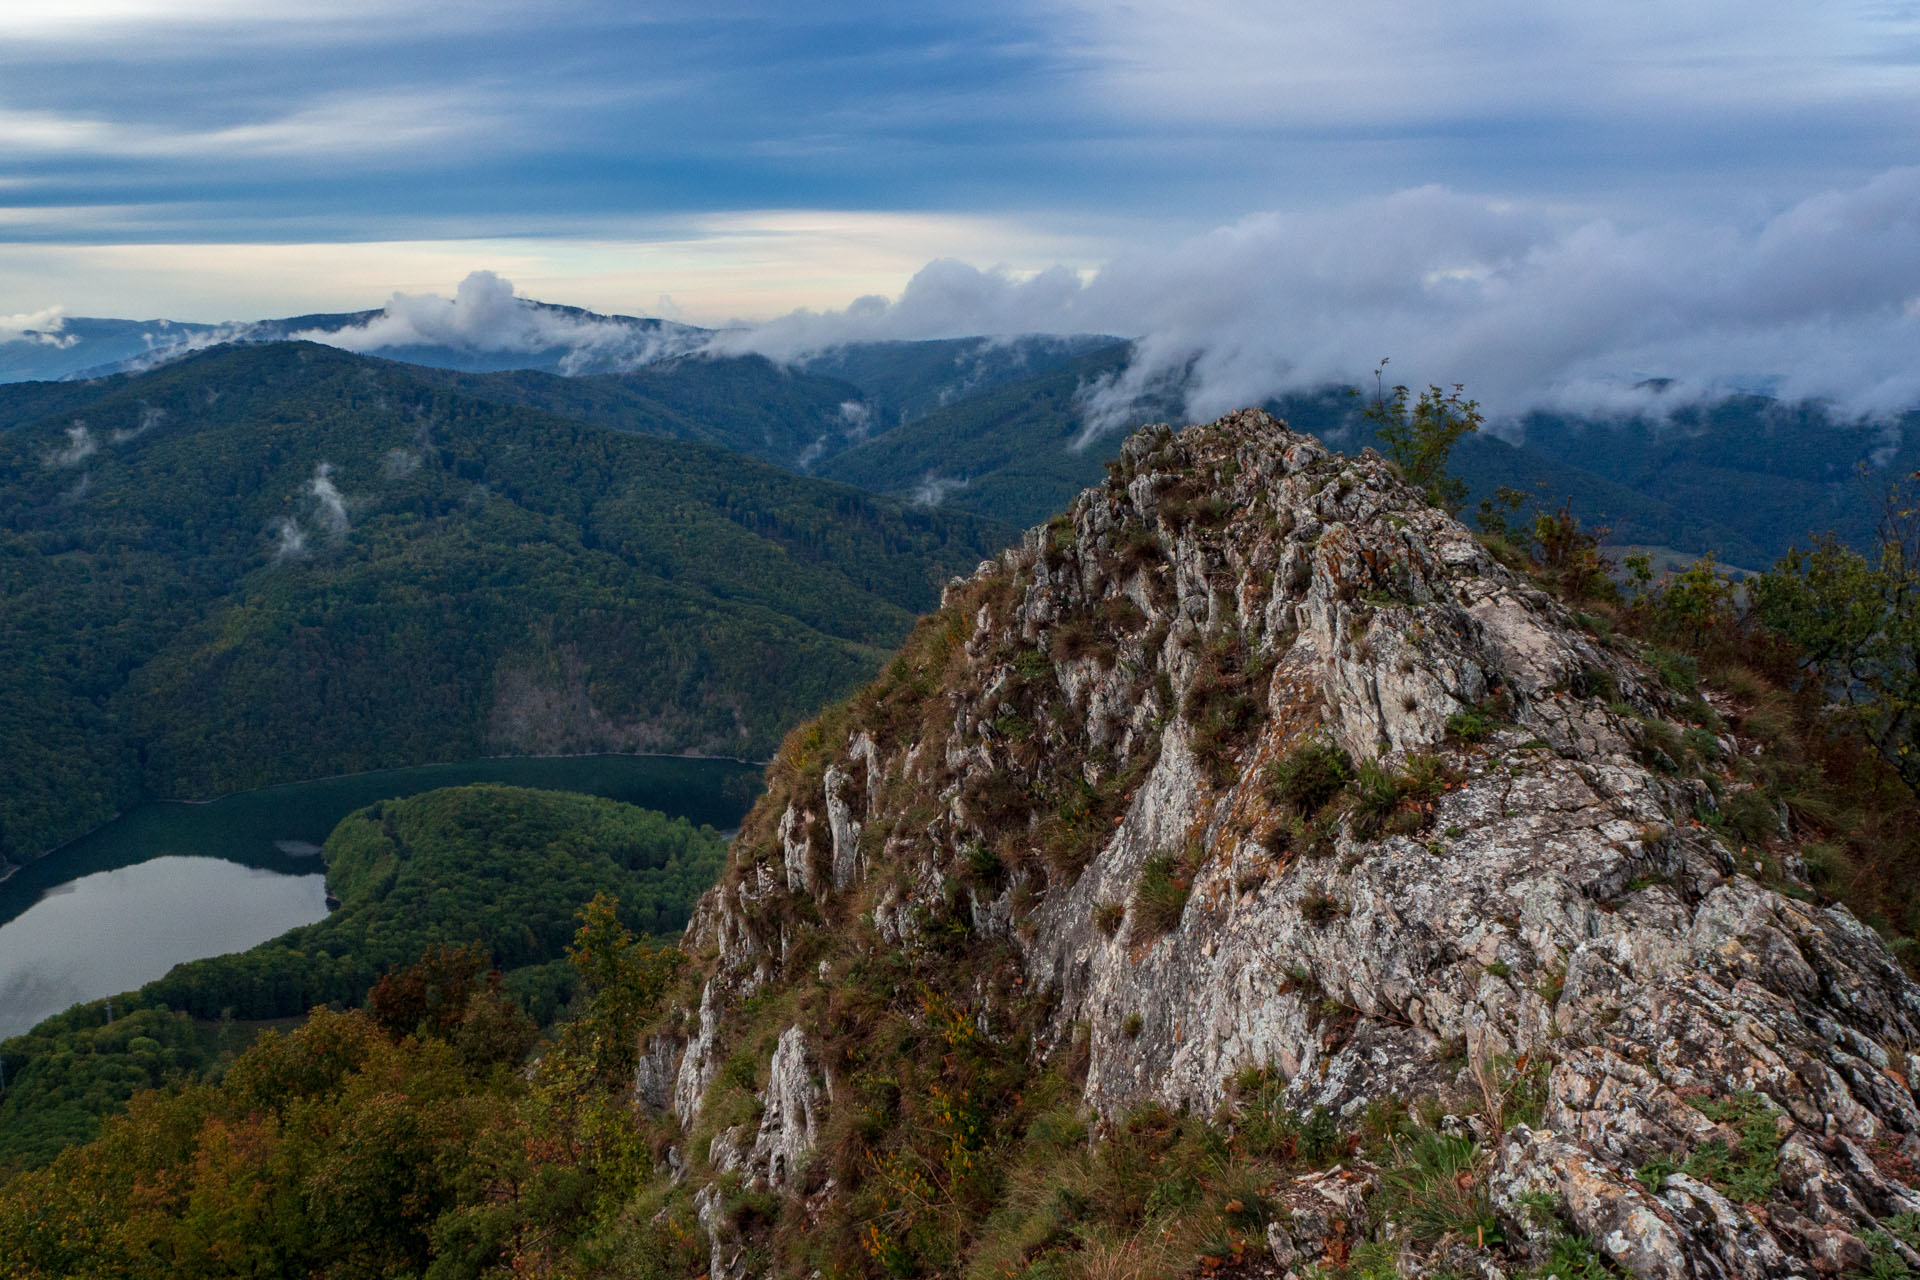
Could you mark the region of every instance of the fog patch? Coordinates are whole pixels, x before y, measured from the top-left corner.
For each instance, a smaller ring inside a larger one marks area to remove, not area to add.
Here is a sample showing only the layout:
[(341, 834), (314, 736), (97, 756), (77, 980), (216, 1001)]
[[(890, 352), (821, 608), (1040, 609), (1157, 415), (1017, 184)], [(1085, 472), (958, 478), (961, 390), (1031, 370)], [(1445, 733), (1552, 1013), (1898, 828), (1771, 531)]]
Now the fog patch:
[(841, 403), (838, 407), (839, 416), (847, 438), (855, 440), (864, 440), (871, 430), (871, 408), (863, 402), (850, 400)]
[(305, 558), (308, 553), (306, 538), (297, 520), (291, 517), (281, 516), (270, 521), (268, 528), (275, 541), (272, 560), (279, 562)]
[(313, 478), (309, 481), (308, 490), (315, 500), (317, 521), (330, 540), (337, 542), (344, 538), (349, 529), (349, 521), (344, 498), (331, 479), (333, 470), (330, 463), (322, 462), (317, 464)]
[(130, 429), (115, 429), (111, 436), (115, 443), (124, 443), (140, 437), (164, 424), (169, 416), (165, 409), (142, 405), (138, 425)]
[(422, 457), (411, 449), (395, 448), (388, 451), (383, 458), (381, 471), (383, 479), (393, 481), (401, 479), (417, 471), (422, 464)]
[(967, 477), (946, 477), (930, 471), (910, 493), (909, 500), (915, 505), (927, 508), (939, 507), (954, 493), (967, 489), (971, 482)]
[(49, 469), (63, 469), (78, 465), (98, 451), (98, 445), (86, 423), (76, 419), (65, 431), (67, 445), (46, 451), (42, 456), (44, 466)]

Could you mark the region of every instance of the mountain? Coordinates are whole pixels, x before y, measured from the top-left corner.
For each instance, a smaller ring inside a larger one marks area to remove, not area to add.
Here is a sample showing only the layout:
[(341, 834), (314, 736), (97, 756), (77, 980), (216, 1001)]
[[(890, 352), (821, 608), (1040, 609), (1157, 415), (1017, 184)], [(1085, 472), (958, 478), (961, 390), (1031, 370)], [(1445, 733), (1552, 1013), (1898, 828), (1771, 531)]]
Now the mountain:
[(88, 370), (111, 370), (116, 366), (145, 361), (159, 353), (188, 350), (192, 345), (218, 341), (235, 327), (171, 321), (75, 317), (62, 319), (57, 327), (23, 333), (0, 343), (0, 383), (68, 378)]
[[(498, 989), (436, 951), (386, 976), (366, 1011), (317, 1010), (202, 1081), (140, 1096), (92, 1142), (0, 1185), (0, 1255), (18, 1276), (233, 1274), (967, 1277), (1635, 1277), (1642, 1280), (1902, 1275), (1920, 1263), (1919, 987), (1895, 955), (1915, 948), (1913, 796), (1772, 678), (1792, 663), (1705, 627), (1699, 590), (1575, 613), (1368, 455), (1350, 459), (1252, 409), (1204, 426), (1132, 435), (1106, 480), (945, 593), (875, 682), (790, 734), (677, 951), (637, 945), (605, 899), (583, 913), (569, 950), (577, 995), (532, 1056), (523, 1019)], [(494, 846), (521, 802), (492, 794), (358, 814), (328, 846), (367, 904), (350, 924), (416, 919), (403, 860), (439, 831), (542, 900), (548, 884)], [(158, 1035), (124, 1038), (86, 1007), (46, 1030), (35, 1085), (53, 1094), (83, 1047), (149, 1062), (168, 1051)], [(462, 899), (512, 947), (512, 916), (477, 895)], [(538, 813), (524, 851), (576, 849)], [(582, 884), (635, 863), (587, 849)]]
[(612, 429), (719, 445), (803, 474), (866, 434), (872, 410), (862, 389), (847, 382), (802, 372), (757, 356), (731, 357), (691, 356), (662, 360), (628, 372), (566, 376), (536, 370), (479, 374), (424, 368), (413, 375), (422, 382), (495, 403), (529, 406)]
[(8, 618), (0, 638), (0, 857), (17, 861), (80, 833), (138, 797), (198, 798), (284, 780), (484, 754), (655, 750), (765, 757), (790, 724), (873, 673), (946, 580), (1006, 543), (1009, 531), (972, 516), (921, 512), (703, 445), (637, 435), (447, 391), (408, 367), (310, 344), (218, 347), (148, 372), (75, 385), (0, 387), (0, 422), (53, 409), (0, 433), (0, 582)]
[(1041, 375), (1091, 353), (1125, 344), (1122, 339), (1099, 335), (1032, 335), (1017, 337), (851, 343), (801, 358), (797, 365), (807, 372), (857, 384), (882, 407), (884, 420), (875, 420), (874, 429), (883, 430), (917, 420), (958, 400)]
[[(659, 319), (602, 314), (562, 305), (512, 298), (504, 331), (429, 342), (410, 329), (396, 329), (382, 342), (348, 332), (343, 339), (356, 347), (367, 343), (382, 356), (404, 362), (471, 372), (531, 369), (573, 373), (595, 373), (627, 368), (688, 346), (708, 331)], [(317, 313), (270, 319), (209, 323), (65, 316), (55, 325), (0, 341), (0, 382), (84, 379), (145, 370), (217, 344), (279, 342), (310, 334), (362, 329), (387, 315), (383, 309), (341, 313)]]
[(1920, 1113), (1907, 1080), (1920, 1031), (1920, 989), (1873, 931), (1791, 871), (1818, 841), (1784, 821), (1746, 761), (1763, 747), (1631, 645), (1592, 634), (1372, 458), (1348, 459), (1252, 410), (1188, 431), (1150, 430), (1128, 440), (1112, 478), (947, 595), (880, 680), (789, 739), (684, 944), (694, 975), (647, 1041), (635, 1088), (708, 1242), (707, 1274), (1178, 1272), (1271, 1255), (1274, 1272), (1367, 1260), (1385, 1274), (1792, 1275), (1905, 1264), (1920, 1201), (1912, 1186)]
[[(1872, 543), (1880, 493), (1890, 479), (1920, 467), (1920, 411), (1891, 424), (1838, 422), (1818, 405), (1790, 405), (1757, 397), (1732, 397), (1709, 405), (1678, 408), (1670, 420), (1529, 415), (1498, 434), (1490, 430), (1459, 442), (1451, 466), (1470, 486), (1469, 511), (1504, 487), (1524, 492), (1541, 508), (1568, 503), (1587, 526), (1606, 526), (1614, 543), (1666, 546), (1695, 554), (1714, 553), (1725, 563), (1761, 570), (1814, 533), (1834, 531), (1857, 547)], [(817, 463), (818, 473), (869, 489), (1025, 525), (1045, 518), (1081, 487), (1096, 481), (1119, 447), (1114, 431), (1086, 441), (1080, 392), (1126, 366), (1130, 350), (1118, 345), (1089, 353), (1045, 372), (966, 397), (849, 446)], [(1360, 412), (1364, 402), (1342, 387), (1269, 400), (1265, 409), (1338, 447), (1356, 451), (1377, 443)], [(1136, 406), (1136, 420), (1174, 413), (1184, 390), (1170, 386), (1161, 400)]]
[(910, 422), (880, 432), (819, 464), (821, 474), (874, 491), (908, 497), (927, 505), (947, 504), (1017, 525), (1044, 518), (1101, 475), (1115, 442), (1110, 438), (1082, 448), (1078, 439), (1083, 428), (1076, 397), (1089, 382), (1125, 368), (1131, 347), (1118, 343), (1074, 358), (1056, 368), (959, 399)]

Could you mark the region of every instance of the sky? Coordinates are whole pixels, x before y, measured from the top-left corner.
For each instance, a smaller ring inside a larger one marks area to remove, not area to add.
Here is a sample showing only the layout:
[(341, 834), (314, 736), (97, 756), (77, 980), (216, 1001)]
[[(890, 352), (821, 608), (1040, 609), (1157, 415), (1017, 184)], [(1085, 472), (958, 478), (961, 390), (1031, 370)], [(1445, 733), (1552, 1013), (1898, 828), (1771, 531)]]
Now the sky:
[(222, 320), (445, 302), (473, 272), (493, 272), (524, 297), (703, 325), (751, 324), (734, 342), (780, 355), (850, 338), (1081, 329), (1140, 338), (1138, 381), (1196, 369), (1196, 408), (1368, 370), (1385, 354), (1406, 377), (1483, 388), (1497, 408), (1626, 395), (1645, 377), (1837, 397), (1865, 414), (1920, 403), (1920, 14), (1908, 0), (1298, 3), (1293, 0), (1106, 0), (567, 2), (560, 0), (10, 0), (0, 7), (0, 338), (67, 314)]

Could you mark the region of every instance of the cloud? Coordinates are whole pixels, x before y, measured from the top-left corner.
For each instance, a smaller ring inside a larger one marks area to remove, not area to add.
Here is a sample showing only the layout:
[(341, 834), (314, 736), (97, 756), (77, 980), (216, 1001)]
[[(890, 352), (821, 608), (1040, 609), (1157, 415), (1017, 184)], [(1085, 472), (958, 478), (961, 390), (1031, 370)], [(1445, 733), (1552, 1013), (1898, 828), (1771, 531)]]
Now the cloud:
[(540, 354), (561, 351), (563, 373), (609, 363), (633, 366), (690, 349), (680, 326), (653, 327), (545, 307), (516, 296), (512, 283), (489, 270), (478, 270), (463, 279), (451, 300), (434, 293), (394, 293), (381, 311), (364, 324), (333, 330), (305, 330), (291, 336), (363, 353), (418, 346), (442, 346), (470, 352)]
[(930, 470), (911, 492), (910, 501), (916, 505), (929, 508), (940, 506), (952, 493), (964, 490), (970, 486), (971, 479), (966, 477), (946, 477)]
[(76, 419), (66, 430), (67, 446), (50, 450), (43, 454), (43, 464), (49, 469), (63, 469), (77, 465), (98, 451), (98, 446), (87, 424)]
[(385, 454), (382, 461), (382, 478), (391, 481), (401, 479), (419, 469), (422, 463), (421, 455), (409, 449), (393, 448)]
[(332, 465), (322, 461), (317, 466), (308, 488), (316, 503), (316, 518), (331, 540), (338, 541), (344, 538), (349, 529), (349, 521), (343, 496), (332, 480)]
[(275, 539), (273, 558), (276, 562), (304, 558), (307, 552), (305, 535), (296, 519), (289, 517), (277, 517), (269, 522), (268, 529)]
[(142, 404), (139, 424), (133, 429), (116, 429), (112, 434), (112, 438), (115, 443), (123, 443), (140, 437), (162, 425), (168, 420), (169, 415), (165, 409)]
[(62, 307), (53, 307), (30, 313), (0, 314), (0, 343), (22, 341), (58, 347), (69, 347), (79, 340), (77, 335), (64, 332), (65, 320)]
[(866, 437), (871, 427), (871, 407), (861, 401), (844, 401), (837, 408), (848, 439), (860, 440)]
[[(1497, 416), (1539, 407), (1586, 411), (1663, 406), (1745, 389), (1833, 402), (1843, 413), (1882, 417), (1920, 403), (1920, 168), (1900, 168), (1849, 189), (1825, 192), (1746, 225), (1677, 219), (1634, 227), (1571, 217), (1542, 202), (1490, 201), (1432, 185), (1310, 214), (1259, 213), (1167, 247), (1126, 252), (1085, 278), (1062, 267), (1028, 276), (941, 259), (922, 269), (896, 299), (861, 297), (840, 311), (801, 311), (752, 330), (716, 335), (713, 347), (792, 359), (846, 342), (991, 334), (1110, 332), (1135, 338), (1135, 357), (1124, 375), (1087, 393), (1094, 427), (1122, 420), (1128, 405), (1159, 388), (1184, 387), (1188, 416), (1201, 419), (1282, 393), (1358, 381), (1385, 355), (1397, 377), (1415, 385), (1462, 383)], [(1642, 385), (1653, 378), (1673, 380), (1662, 393)]]

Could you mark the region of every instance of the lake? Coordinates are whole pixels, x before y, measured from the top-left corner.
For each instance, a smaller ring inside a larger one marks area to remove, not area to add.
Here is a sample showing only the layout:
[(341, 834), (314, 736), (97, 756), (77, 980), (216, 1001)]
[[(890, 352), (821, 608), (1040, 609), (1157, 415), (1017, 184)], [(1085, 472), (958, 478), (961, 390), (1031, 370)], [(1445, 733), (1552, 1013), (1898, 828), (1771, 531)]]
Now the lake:
[(274, 787), (202, 804), (156, 803), (142, 806), (0, 881), (0, 1038), (21, 1033), (45, 1017), (78, 1003), (134, 989), (186, 960), (244, 950), (326, 914), (319, 847), (342, 816), (374, 802), (448, 786), (485, 782), (588, 793), (654, 809), (725, 830), (735, 827), (760, 792), (762, 767), (724, 760), (636, 756), (495, 759), (357, 774)]

